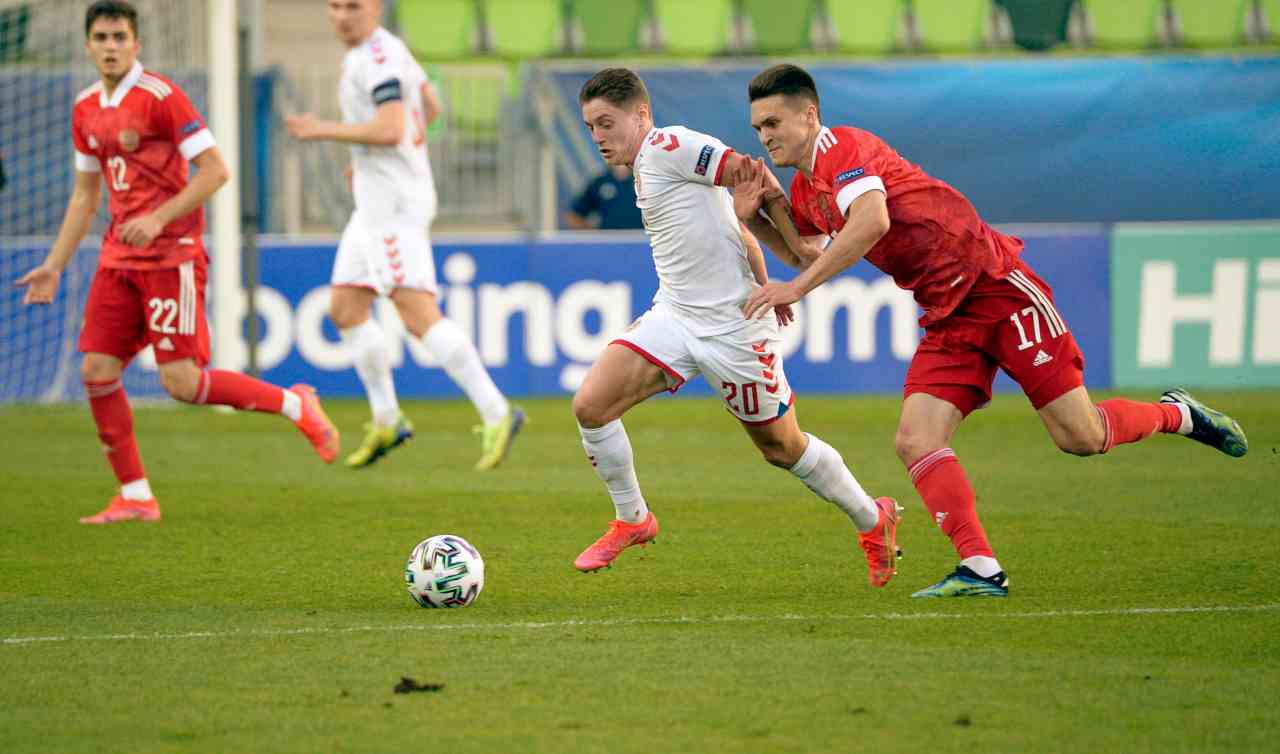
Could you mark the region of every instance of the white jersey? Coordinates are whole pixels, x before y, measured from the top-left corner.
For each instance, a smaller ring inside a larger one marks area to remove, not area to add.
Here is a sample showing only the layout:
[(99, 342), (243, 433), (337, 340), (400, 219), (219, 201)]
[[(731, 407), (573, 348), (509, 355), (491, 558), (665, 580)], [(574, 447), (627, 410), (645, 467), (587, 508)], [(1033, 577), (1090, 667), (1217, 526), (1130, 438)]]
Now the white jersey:
[(726, 155), (732, 150), (716, 138), (678, 126), (650, 130), (633, 164), (637, 201), (650, 242), (660, 287), (654, 300), (668, 304), (695, 335), (704, 336), (728, 333), (749, 324), (740, 310), (755, 285), (729, 191), (719, 185)]
[(352, 145), (353, 191), (356, 207), (371, 216), (421, 216), (428, 220), (435, 215), (437, 200), (433, 177), (426, 149), (422, 87), (429, 79), (402, 41), (380, 26), (364, 42), (346, 52), (339, 89), (339, 97), (344, 123), (355, 124), (373, 121), (379, 104), (399, 100), (403, 102), (407, 121), (400, 142), (393, 146)]

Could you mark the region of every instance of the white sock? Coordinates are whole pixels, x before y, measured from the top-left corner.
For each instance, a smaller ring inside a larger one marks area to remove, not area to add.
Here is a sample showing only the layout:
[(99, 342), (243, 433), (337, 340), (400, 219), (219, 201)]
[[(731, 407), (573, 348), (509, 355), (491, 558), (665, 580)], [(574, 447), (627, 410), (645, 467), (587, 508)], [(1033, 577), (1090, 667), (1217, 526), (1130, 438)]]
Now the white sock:
[(1193, 422), (1189, 407), (1183, 403), (1175, 403), (1179, 410), (1182, 416), (1181, 424), (1177, 431), (1178, 434), (1184, 435), (1188, 435), (1192, 432), (1193, 426)]
[(122, 485), (121, 490), (121, 495), (125, 500), (142, 501), (148, 500), (153, 498), (153, 494), (148, 481), (145, 477)]
[(281, 410), (281, 414), (292, 421), (296, 422), (301, 419), (302, 411), (302, 405), (300, 396), (290, 390), (285, 389), (283, 393)]
[(806, 433), (809, 441), (805, 451), (790, 471), (821, 498), (834, 504), (847, 514), (860, 532), (867, 532), (874, 528), (879, 518), (879, 510), (874, 501), (862, 488), (846, 465), (838, 451), (813, 435)]
[(998, 562), (995, 558), (986, 556), (972, 556), (962, 560), (960, 564), (967, 567), (979, 575), (985, 578), (990, 578), (998, 573), (1002, 570)]
[(599, 477), (604, 481), (616, 509), (618, 519), (634, 524), (643, 521), (649, 512), (641, 492), (634, 468), (632, 448), (622, 422), (618, 419), (599, 428), (587, 428), (579, 426), (583, 446)]
[(369, 318), (359, 325), (341, 330), (342, 339), (352, 358), (353, 364), (368, 397), (374, 422), (382, 427), (395, 425), (400, 413), (391, 370), (391, 354), (382, 329), (373, 319)]
[(508, 402), (498, 389), (485, 368), (475, 347), (458, 326), (449, 319), (441, 319), (427, 331), (423, 339), (423, 344), (436, 359), (453, 381), (461, 387), (469, 398), (486, 424), (491, 424), (501, 421), (509, 411)]

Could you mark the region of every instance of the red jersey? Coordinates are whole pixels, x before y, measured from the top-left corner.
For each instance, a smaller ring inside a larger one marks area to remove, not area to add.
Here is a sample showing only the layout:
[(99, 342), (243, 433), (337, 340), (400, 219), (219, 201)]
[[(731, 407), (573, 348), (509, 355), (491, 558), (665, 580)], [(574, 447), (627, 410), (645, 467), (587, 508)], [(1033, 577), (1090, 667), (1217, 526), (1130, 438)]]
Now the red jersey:
[(99, 265), (107, 268), (150, 269), (174, 267), (193, 258), (205, 258), (201, 236), (205, 228), (203, 207), (169, 223), (148, 247), (131, 247), (118, 238), (118, 230), (126, 221), (151, 212), (181, 191), (187, 185), (189, 173), (188, 160), (214, 146), (214, 138), (184, 92), (175, 83), (136, 64), (108, 98), (100, 81), (79, 93), (73, 110), (72, 129), (76, 169), (83, 172), (103, 172), (108, 189), (111, 223), (103, 239)]
[(1002, 280), (1012, 268), (1024, 245), (1020, 239), (999, 233), (986, 224), (963, 194), (904, 159), (882, 140), (867, 131), (849, 127), (822, 128), (816, 141), (810, 179), (797, 170), (791, 185), (791, 200), (797, 229), (801, 235), (835, 235), (844, 227), (846, 210), (859, 195), (873, 189), (885, 192), (890, 223), (889, 231), (874, 245), (866, 257), (869, 262), (893, 278), (898, 287), (913, 291), (916, 302), (925, 311), (919, 323), (923, 328), (951, 314), (982, 274)]

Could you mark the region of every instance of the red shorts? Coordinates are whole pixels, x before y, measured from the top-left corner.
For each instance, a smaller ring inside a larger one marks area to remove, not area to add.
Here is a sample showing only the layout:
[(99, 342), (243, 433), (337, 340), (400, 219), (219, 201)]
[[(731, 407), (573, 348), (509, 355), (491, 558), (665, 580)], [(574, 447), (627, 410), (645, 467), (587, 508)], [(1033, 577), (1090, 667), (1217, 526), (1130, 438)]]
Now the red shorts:
[(1011, 376), (1021, 387), (1037, 410), (1083, 383), (1084, 356), (1054, 305), (1051, 288), (1020, 259), (1007, 277), (999, 280), (985, 276), (975, 285), (957, 309), (942, 320), (928, 327), (910, 365), (904, 389), (904, 397), (920, 391), (950, 402), (966, 415), (989, 402), (997, 366)]
[(79, 344), (79, 351), (108, 354), (127, 362), (148, 344), (152, 345), (157, 363), (164, 363), (190, 358), (202, 367), (208, 363), (210, 349), (205, 307), (205, 287), (207, 276), (207, 262), (197, 258), (171, 268), (139, 270), (100, 267), (95, 273), (88, 296)]

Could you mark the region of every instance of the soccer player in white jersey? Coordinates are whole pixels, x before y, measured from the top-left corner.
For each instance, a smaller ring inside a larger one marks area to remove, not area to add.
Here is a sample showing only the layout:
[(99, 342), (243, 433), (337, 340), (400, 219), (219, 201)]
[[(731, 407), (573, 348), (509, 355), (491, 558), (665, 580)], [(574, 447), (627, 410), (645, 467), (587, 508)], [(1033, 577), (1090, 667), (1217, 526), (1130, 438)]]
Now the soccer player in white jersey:
[(870, 584), (885, 586), (895, 573), (898, 506), (891, 498), (872, 499), (861, 487), (835, 449), (799, 428), (780, 353), (778, 327), (792, 318), (786, 306), (756, 320), (746, 320), (741, 308), (754, 288), (768, 281), (761, 247), (737, 219), (728, 187), (754, 174), (750, 162), (714, 138), (679, 126), (654, 128), (648, 92), (639, 77), (628, 69), (613, 68), (600, 71), (582, 87), (579, 98), (585, 123), (606, 164), (633, 167), (637, 198), (651, 246), (660, 286), (652, 307), (608, 346), (590, 370), (572, 403), (585, 451), (611, 496), (617, 514), (604, 535), (575, 559), (575, 567), (587, 573), (607, 566), (627, 547), (652, 541), (659, 527), (640, 490), (630, 443), (620, 418), (627, 410), (663, 390), (674, 392), (689, 379), (701, 373), (721, 395), (729, 412), (736, 417), (769, 463), (789, 470), (820, 497), (837, 505), (853, 521), (868, 563)]
[(408, 331), (422, 343), (473, 402), (482, 419), (482, 456), (474, 468), (488, 470), (501, 463), (525, 418), (521, 409), (510, 406), (485, 369), (473, 344), (456, 324), (442, 315), (437, 299), (437, 282), (428, 231), (438, 204), (426, 146), (425, 127), (441, 110), (432, 86), (404, 43), (379, 25), (382, 9), (380, 0), (327, 0), (328, 16), (339, 39), (347, 46), (339, 90), (343, 122), (322, 121), (310, 114), (293, 115), (285, 120), (291, 135), (303, 140), (333, 140), (352, 145), (351, 185), (356, 207), (343, 233), (332, 273), (330, 310), (370, 401), (373, 417), (362, 445), (345, 460), (349, 467), (368, 466), (412, 436), (414, 428), (399, 409), (392, 377), (389, 348), (381, 328), (369, 315), (376, 296), (389, 296)]

